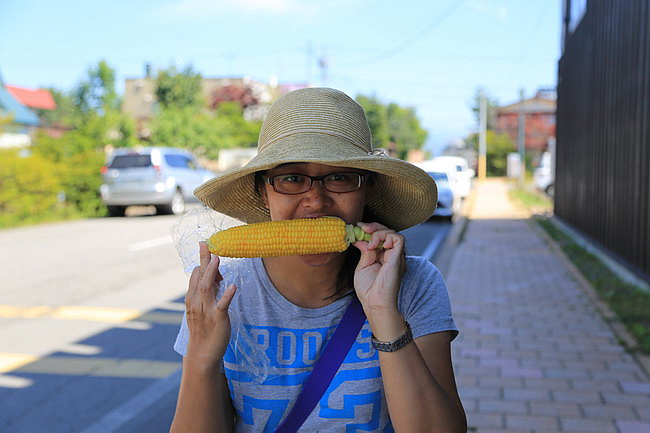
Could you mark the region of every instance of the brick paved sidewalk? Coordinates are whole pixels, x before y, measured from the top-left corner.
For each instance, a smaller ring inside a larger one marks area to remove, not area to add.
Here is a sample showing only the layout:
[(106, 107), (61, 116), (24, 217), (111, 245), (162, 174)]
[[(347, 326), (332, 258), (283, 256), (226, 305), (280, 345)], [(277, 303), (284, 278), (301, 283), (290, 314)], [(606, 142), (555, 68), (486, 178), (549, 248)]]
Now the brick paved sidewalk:
[(598, 314), (584, 290), (572, 277), (569, 270), (532, 228), (524, 215), (509, 203), (506, 183), (498, 179), (477, 184), (475, 200), (463, 241), (457, 246), (446, 275), (453, 308), (460, 334), (453, 344), (454, 360), (459, 390), (467, 412), (470, 431), (481, 433), (501, 432), (650, 433), (650, 380), (617, 342), (616, 337)]

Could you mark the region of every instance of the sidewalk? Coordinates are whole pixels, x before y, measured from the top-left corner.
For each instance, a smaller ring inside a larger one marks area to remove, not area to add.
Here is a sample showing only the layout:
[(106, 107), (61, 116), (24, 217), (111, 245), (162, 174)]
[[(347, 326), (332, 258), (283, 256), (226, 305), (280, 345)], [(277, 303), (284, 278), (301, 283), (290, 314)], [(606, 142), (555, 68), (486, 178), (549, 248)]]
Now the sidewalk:
[(606, 432), (617, 433), (650, 433), (650, 379), (618, 343), (615, 335), (597, 312), (585, 291), (574, 279), (564, 261), (554, 253), (526, 219), (527, 215), (509, 202), (506, 183), (498, 179), (476, 184), (474, 203), (463, 240), (457, 247), (445, 276), (449, 287), (454, 315), (461, 334), (452, 344), (457, 383), (467, 414), (470, 431), (481, 433), (565, 432), (578, 433)]

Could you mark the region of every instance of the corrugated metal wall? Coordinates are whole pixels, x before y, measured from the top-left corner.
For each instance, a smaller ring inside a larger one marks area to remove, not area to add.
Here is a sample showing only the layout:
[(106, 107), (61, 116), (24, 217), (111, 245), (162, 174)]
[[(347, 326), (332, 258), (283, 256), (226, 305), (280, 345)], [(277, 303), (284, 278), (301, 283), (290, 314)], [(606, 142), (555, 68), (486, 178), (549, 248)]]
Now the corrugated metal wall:
[(650, 6), (648, 0), (589, 0), (585, 16), (573, 33), (566, 36), (563, 56), (559, 63), (557, 127), (555, 214), (630, 264), (646, 278), (650, 275)]

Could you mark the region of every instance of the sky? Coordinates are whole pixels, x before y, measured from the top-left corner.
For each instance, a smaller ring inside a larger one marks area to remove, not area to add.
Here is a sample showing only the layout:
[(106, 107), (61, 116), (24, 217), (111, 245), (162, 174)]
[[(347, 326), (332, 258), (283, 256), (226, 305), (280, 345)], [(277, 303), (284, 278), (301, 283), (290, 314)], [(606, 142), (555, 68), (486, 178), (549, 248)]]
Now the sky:
[(381, 102), (413, 107), (423, 126), (429, 133), (425, 148), (437, 155), (447, 144), (461, 139), (478, 128), (470, 106), (477, 88), (482, 87), (503, 106), (516, 102), (522, 89), (527, 97), (532, 97), (539, 88), (556, 87), (561, 34), (561, 0), (159, 0), (67, 0), (56, 2), (49, 0), (1, 0), (0, 8), (0, 74), (5, 84), (35, 88), (48, 86), (70, 91), (102, 59), (116, 71), (118, 93), (123, 91), (125, 78), (143, 77), (146, 62), (155, 70), (175, 65), (181, 68), (189, 65), (205, 77), (250, 77), (264, 82), (303, 83), (338, 88), (353, 97), (360, 94), (377, 97)]

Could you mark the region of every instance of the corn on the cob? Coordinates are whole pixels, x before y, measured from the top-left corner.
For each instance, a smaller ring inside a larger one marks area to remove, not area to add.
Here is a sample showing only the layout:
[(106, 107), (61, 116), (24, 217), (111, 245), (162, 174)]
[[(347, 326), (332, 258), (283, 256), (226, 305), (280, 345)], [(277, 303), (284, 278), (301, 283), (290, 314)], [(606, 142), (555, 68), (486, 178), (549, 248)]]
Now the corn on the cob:
[(351, 243), (360, 240), (370, 240), (370, 234), (363, 232), (361, 228), (346, 224), (342, 219), (335, 217), (322, 217), (310, 219), (299, 219), (263, 222), (239, 226), (217, 232), (210, 237), (207, 242), (210, 251), (214, 254), (225, 257), (268, 257), (338, 252), (345, 251)]

